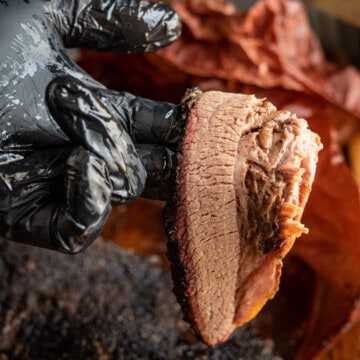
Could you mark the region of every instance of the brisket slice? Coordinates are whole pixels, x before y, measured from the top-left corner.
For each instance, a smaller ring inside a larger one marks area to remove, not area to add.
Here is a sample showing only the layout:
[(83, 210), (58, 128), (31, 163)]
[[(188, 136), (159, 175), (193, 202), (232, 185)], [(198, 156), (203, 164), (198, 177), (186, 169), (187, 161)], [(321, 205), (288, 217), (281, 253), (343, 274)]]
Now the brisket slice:
[(300, 221), (314, 178), (318, 152), (321, 148), (320, 138), (308, 129), (306, 121), (298, 118), (287, 111), (279, 111), (268, 101), (248, 95), (211, 91), (190, 96), (192, 107), (187, 114), (187, 124), (179, 155), (174, 198), (168, 205), (165, 214), (167, 230), (169, 236), (168, 249), (174, 283), (174, 290), (187, 318), (205, 343), (212, 345), (224, 342), (235, 328), (249, 321), (278, 290), (283, 258), (293, 245), (296, 238), (307, 231)]

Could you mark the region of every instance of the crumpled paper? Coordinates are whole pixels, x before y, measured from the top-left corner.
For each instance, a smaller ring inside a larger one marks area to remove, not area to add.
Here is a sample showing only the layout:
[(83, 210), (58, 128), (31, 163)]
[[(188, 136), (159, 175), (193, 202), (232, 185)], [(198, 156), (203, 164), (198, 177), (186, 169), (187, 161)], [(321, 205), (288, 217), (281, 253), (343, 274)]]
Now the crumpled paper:
[(263, 332), (274, 338), (277, 348), (285, 358), (301, 360), (318, 356), (331, 345), (338, 336), (359, 319), (360, 273), (360, 211), (359, 188), (346, 163), (341, 147), (345, 146), (350, 135), (359, 128), (360, 104), (360, 74), (354, 67), (342, 68), (326, 60), (320, 46), (309, 25), (303, 5), (298, 0), (260, 0), (246, 13), (238, 13), (234, 6), (225, 1), (213, 0), (185, 0), (172, 2), (183, 22), (183, 36), (169, 47), (155, 54), (139, 55), (97, 54), (85, 52), (81, 65), (110, 88), (131, 91), (138, 95), (160, 100), (179, 102), (187, 87), (198, 85), (204, 90), (212, 89), (255, 94), (259, 97), (266, 97), (279, 108), (288, 109), (309, 121), (310, 128), (321, 136), (325, 148), (320, 154), (318, 169), (313, 188), (302, 222), (310, 229), (309, 234), (298, 239), (290, 257), (286, 259), (279, 293), (262, 311), (256, 321)]

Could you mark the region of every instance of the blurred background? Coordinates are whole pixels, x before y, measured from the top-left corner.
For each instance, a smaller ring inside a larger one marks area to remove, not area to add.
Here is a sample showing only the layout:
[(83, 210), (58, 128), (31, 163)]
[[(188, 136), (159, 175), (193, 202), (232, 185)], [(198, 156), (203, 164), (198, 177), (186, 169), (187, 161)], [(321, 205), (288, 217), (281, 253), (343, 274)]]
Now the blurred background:
[[(360, 0), (303, 0), (308, 12), (310, 21), (312, 26), (318, 35), (327, 57), (342, 65), (351, 63), (360, 68)], [(244, 11), (249, 9), (257, 0), (232, 0), (239, 9)]]

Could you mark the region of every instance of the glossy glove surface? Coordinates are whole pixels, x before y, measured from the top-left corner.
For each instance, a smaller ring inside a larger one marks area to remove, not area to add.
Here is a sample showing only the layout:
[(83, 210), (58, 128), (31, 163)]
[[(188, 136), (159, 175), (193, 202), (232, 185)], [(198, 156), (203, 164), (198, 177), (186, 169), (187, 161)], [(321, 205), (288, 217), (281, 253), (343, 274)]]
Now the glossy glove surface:
[(175, 12), (163, 4), (121, 0), (46, 1), (42, 0), (0, 0), (0, 235), (12, 240), (72, 253), (83, 250), (100, 234), (112, 206), (132, 200), (144, 193), (155, 198), (166, 198), (166, 182), (172, 162), (173, 148), (179, 140), (179, 127), (177, 123), (177, 109), (170, 103), (160, 103), (107, 89), (90, 77), (69, 58), (64, 48), (79, 47), (126, 52), (152, 51), (167, 45), (176, 39), (180, 30), (179, 20)]

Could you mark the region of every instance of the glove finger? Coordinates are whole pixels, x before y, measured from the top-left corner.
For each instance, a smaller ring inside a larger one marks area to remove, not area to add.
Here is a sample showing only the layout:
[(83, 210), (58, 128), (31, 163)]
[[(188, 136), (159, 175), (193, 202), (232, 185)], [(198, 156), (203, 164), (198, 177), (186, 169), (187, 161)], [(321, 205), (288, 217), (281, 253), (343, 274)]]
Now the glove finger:
[(50, 112), (61, 128), (70, 139), (73, 144), (84, 147), (105, 161), (108, 169), (113, 188), (112, 200), (114, 204), (133, 200), (142, 194), (146, 177), (146, 172), (139, 158), (132, 140), (121, 122), (107, 109), (106, 102), (93, 91), (77, 80), (68, 76), (64, 76), (56, 79), (50, 83), (47, 89), (47, 102)]
[(51, 218), (52, 210), (62, 196), (63, 192), (62, 177), (66, 161), (71, 151), (70, 147), (69, 149), (47, 149), (46, 151), (28, 152), (18, 152), (4, 153), (1, 155), (0, 168), (0, 235), (10, 240), (26, 243), (47, 248), (54, 248), (51, 242), (49, 222)]
[(109, 104), (108, 108), (113, 113), (116, 118), (121, 119), (135, 143), (147, 143), (160, 144), (167, 147), (176, 148), (180, 141), (185, 123), (181, 120), (180, 113), (180, 107), (168, 102), (159, 102), (144, 98), (135, 96), (126, 92), (121, 92), (105, 89), (97, 89), (95, 90), (101, 97), (106, 98)]
[(86, 248), (97, 238), (103, 228), (111, 208), (110, 201), (112, 188), (105, 162), (84, 148), (70, 149), (48, 149), (27, 154), (11, 154), (14, 161), (0, 166), (0, 235), (10, 240), (69, 253), (76, 253)]
[(104, 0), (89, 0), (85, 1), (76, 1), (74, 6), (70, 9), (63, 9), (63, 2), (60, 2), (59, 9), (66, 16), (60, 17), (61, 25), (59, 29), (63, 35), (65, 46), (70, 47), (80, 47), (107, 51), (128, 52), (135, 52), (154, 51), (171, 43), (180, 36), (181, 27), (179, 18), (173, 9), (164, 4), (133, 0), (116, 0), (112, 1)]
[(147, 171), (147, 176), (145, 188), (141, 196), (151, 199), (162, 200), (168, 200), (171, 195), (172, 189), (172, 183), (171, 179), (174, 171), (175, 157), (176, 157), (175, 152), (167, 148), (160, 145), (148, 144), (137, 144), (136, 147), (140, 157)]
[(111, 182), (106, 164), (103, 160), (84, 148), (78, 147), (72, 153), (68, 160), (65, 175), (65, 203), (59, 206), (53, 221), (53, 242), (58, 250), (72, 253), (76, 253), (83, 250), (91, 244), (100, 234), (105, 224), (111, 210), (111, 201), (112, 187)]

